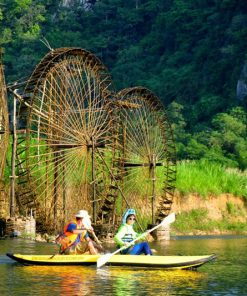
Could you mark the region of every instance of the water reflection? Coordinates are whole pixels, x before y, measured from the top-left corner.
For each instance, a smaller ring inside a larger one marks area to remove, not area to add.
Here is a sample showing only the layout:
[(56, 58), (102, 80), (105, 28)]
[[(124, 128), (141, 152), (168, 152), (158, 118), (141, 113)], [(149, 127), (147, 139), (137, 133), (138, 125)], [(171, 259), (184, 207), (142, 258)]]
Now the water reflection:
[[(57, 293), (60, 295), (75, 295), (75, 293), (82, 295), (92, 295), (92, 283), (96, 280), (95, 275), (96, 275), (95, 268), (89, 268), (70, 266), (71, 267), (60, 266), (62, 267), (56, 266), (52, 267), (46, 266), (26, 266), (23, 271), (24, 276), (28, 278), (33, 277), (34, 282), (40, 283), (41, 278), (46, 286), (48, 282), (52, 286), (53, 292)], [(51, 296), (49, 291), (45, 291), (41, 294), (45, 296), (47, 295)]]
[(107, 281), (111, 283), (112, 289), (115, 295), (119, 296), (132, 295), (136, 294), (136, 292), (141, 293), (143, 290), (143, 295), (161, 295), (161, 291), (163, 295), (175, 295), (174, 293), (177, 287), (185, 286), (189, 289), (195, 289), (198, 281), (199, 281), (203, 278), (205, 279), (207, 275), (199, 272), (191, 271), (184, 271), (180, 270), (174, 271), (150, 270), (143, 270), (137, 269), (131, 270), (127, 268), (108, 268), (106, 269), (98, 270), (97, 274), (102, 280)]

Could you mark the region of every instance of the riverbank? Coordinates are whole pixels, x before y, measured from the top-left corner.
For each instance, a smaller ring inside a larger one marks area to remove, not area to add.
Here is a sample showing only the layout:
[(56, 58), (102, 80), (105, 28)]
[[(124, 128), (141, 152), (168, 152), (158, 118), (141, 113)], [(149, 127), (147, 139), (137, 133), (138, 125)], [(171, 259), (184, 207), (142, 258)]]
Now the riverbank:
[[(170, 236), (190, 236), (195, 235), (199, 236), (210, 235), (247, 235), (247, 204), (246, 200), (240, 197), (233, 196), (232, 194), (221, 194), (218, 196), (211, 195), (206, 197), (203, 197), (198, 194), (193, 194), (183, 195), (180, 193), (176, 192), (174, 196), (171, 211), (176, 214), (176, 221), (170, 226)], [(28, 238), (40, 242), (55, 242), (56, 235), (54, 233), (53, 235), (45, 233), (42, 234), (38, 233), (35, 235)], [(102, 242), (110, 243), (114, 243), (112, 238), (114, 235), (113, 231), (107, 232), (107, 235), (97, 230), (97, 235)], [(28, 237), (24, 234), (26, 238)]]
[[(199, 236), (212, 235), (247, 235), (247, 204), (246, 200), (240, 197), (233, 196), (232, 194), (221, 194), (218, 196), (211, 195), (206, 198), (196, 194), (183, 195), (177, 192), (176, 192), (174, 197), (171, 212), (176, 213), (176, 221), (171, 225), (170, 232), (170, 236), (191, 236), (195, 235)], [(54, 241), (54, 237), (47, 234), (43, 235), (38, 234), (35, 238), (39, 241), (46, 241), (50, 242)], [(106, 239), (102, 239), (99, 233), (99, 237), (103, 242), (114, 243), (110, 236)]]
[(214, 235), (237, 234), (247, 234), (247, 201), (243, 198), (234, 196), (231, 194), (210, 195), (205, 198), (197, 194), (193, 194), (183, 195), (176, 193), (173, 200), (172, 211), (176, 213), (176, 220), (171, 229), (171, 233), (175, 235)]

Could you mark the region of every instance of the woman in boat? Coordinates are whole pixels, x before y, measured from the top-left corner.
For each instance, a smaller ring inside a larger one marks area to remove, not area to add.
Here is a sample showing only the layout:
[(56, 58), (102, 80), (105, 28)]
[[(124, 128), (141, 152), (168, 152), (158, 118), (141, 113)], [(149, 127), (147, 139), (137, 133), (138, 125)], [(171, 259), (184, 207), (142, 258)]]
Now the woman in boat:
[[(114, 238), (118, 248), (120, 248), (126, 245), (126, 246), (130, 243), (136, 238), (140, 235), (133, 229), (133, 226), (135, 222), (136, 218), (136, 214), (134, 209), (127, 209), (122, 218), (122, 223), (117, 233)], [(152, 255), (152, 253), (148, 243), (146, 242), (141, 242), (139, 243), (133, 244), (132, 246), (128, 247), (121, 252), (122, 254), (137, 255), (143, 254), (148, 255)]]
[(75, 216), (75, 220), (70, 222), (65, 225), (64, 230), (62, 237), (57, 241), (60, 245), (60, 253), (65, 254), (83, 254), (87, 252), (93, 255), (98, 253), (96, 245), (90, 238), (89, 235), (90, 232), (93, 233), (93, 229), (91, 223), (90, 216), (86, 210), (80, 210)]

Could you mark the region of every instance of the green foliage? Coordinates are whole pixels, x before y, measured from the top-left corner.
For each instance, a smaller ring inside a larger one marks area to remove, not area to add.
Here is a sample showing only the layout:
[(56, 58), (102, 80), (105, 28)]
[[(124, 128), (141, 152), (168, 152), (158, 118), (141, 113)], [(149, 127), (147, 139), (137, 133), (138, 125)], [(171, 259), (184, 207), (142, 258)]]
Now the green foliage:
[(185, 130), (183, 121), (178, 121), (178, 117), (174, 117), (174, 104), (173, 107), (169, 109), (169, 114), (174, 123), (173, 124), (175, 134), (175, 138), (177, 142), (178, 159), (208, 159), (209, 161), (213, 161), (229, 167), (238, 167), (244, 171), (247, 167), (247, 146), (246, 123), (246, 113), (243, 108), (237, 107), (230, 109), (229, 112), (219, 113), (214, 116), (210, 125), (197, 125), (198, 130), (192, 136)]
[(32, 0), (17, 0), (13, 1), (16, 3), (16, 6), (14, 10), (15, 11), (19, 13), (21, 13), (24, 8), (24, 10), (26, 9), (32, 4)]
[(0, 46), (5, 48), (4, 62), (7, 83), (29, 76), (34, 67), (47, 52), (47, 48), (39, 41), (44, 35), (53, 48), (71, 46), (85, 48), (95, 53), (110, 69), (117, 89), (139, 85), (146, 86), (156, 93), (168, 108), (177, 144), (177, 155), (179, 160), (202, 158), (232, 167), (238, 167), (243, 170), (247, 168), (246, 103), (237, 101), (235, 97), (236, 86), (242, 69), (246, 62), (247, 10), (244, 1), (171, 0), (167, 1), (153, 0), (132, 1), (118, 0), (109, 0), (91, 1), (92, 7), (86, 10), (82, 1), (71, 1), (71, 5), (66, 7), (61, 4), (62, 0), (6, 0), (0, 6)]

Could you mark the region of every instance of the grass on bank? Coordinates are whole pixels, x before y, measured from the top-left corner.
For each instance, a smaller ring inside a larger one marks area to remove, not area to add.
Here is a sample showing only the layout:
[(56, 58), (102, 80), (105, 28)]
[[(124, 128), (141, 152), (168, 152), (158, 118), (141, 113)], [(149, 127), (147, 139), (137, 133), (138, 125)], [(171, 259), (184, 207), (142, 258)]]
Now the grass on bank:
[(209, 195), (216, 195), (227, 193), (247, 199), (247, 173), (242, 173), (236, 170), (232, 170), (228, 169), (222, 165), (217, 163), (210, 162), (206, 160), (199, 160), (195, 161), (185, 162), (180, 162), (177, 167), (177, 178), (176, 187), (179, 192), (184, 195), (191, 193), (197, 193), (205, 198)]
[(176, 216), (176, 221), (172, 225), (173, 231), (185, 234), (192, 232), (196, 234), (198, 230), (199, 231), (207, 233), (214, 233), (215, 231), (223, 233), (230, 233), (241, 234), (247, 232), (247, 224), (244, 222), (232, 222), (229, 216), (224, 217), (222, 220), (212, 220), (208, 218), (208, 213), (206, 209), (195, 209), (188, 212), (184, 212)]

